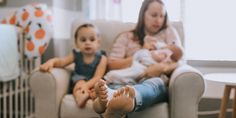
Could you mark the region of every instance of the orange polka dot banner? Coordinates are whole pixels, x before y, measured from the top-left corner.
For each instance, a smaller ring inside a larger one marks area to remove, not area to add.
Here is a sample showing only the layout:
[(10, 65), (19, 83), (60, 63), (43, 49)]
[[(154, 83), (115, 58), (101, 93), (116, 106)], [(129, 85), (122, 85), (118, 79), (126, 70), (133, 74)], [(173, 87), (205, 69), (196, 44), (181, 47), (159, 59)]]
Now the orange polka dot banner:
[(28, 58), (34, 58), (41, 57), (42, 55), (45, 51), (51, 38), (52, 38), (53, 29), (52, 24), (52, 15), (51, 11), (47, 6), (46, 4), (40, 3), (33, 3), (35, 4), (30, 4), (16, 10), (15, 13), (5, 18), (0, 22), (3, 24), (10, 24), (15, 25), (22, 28), (24, 32), (24, 39), (25, 45), (24, 49), (25, 55)]

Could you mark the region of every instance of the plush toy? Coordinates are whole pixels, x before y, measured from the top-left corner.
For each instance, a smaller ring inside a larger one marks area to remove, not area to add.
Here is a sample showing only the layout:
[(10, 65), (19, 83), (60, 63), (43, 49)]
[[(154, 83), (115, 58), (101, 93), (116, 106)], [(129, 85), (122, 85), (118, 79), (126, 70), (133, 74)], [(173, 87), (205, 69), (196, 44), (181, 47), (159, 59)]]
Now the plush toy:
[(24, 33), (24, 48), (25, 56), (27, 56), (27, 58), (37, 58), (41, 56), (45, 51), (52, 36), (53, 31), (52, 24), (52, 15), (46, 4), (39, 3), (41, 4), (33, 3), (35, 4), (30, 4), (16, 10), (12, 15), (5, 18), (0, 22), (3, 24), (10, 24), (15, 25), (23, 29)]

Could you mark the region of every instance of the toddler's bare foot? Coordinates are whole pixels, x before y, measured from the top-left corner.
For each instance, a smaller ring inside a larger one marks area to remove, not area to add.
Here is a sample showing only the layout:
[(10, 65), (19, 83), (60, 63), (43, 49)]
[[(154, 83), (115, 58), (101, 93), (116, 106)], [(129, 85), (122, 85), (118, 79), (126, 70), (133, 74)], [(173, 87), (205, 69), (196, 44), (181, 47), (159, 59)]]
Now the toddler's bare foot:
[(77, 90), (75, 93), (75, 100), (77, 104), (80, 108), (83, 108), (86, 104), (86, 103), (89, 98), (89, 94), (86, 92), (82, 90)]
[(109, 102), (107, 106), (107, 109), (108, 107), (109, 111), (113, 111), (127, 113), (132, 112), (134, 108), (135, 102), (134, 104), (135, 100), (134, 101), (135, 97), (135, 91), (133, 87), (127, 86), (125, 87), (124, 87), (119, 90), (114, 94), (112, 99)]
[(95, 84), (95, 91), (97, 95), (98, 98), (96, 99), (95, 100), (93, 104), (93, 107), (94, 111), (100, 114), (105, 112), (107, 103), (108, 101), (108, 93), (106, 83), (104, 80), (101, 80)]
[(96, 98), (96, 94), (95, 89), (91, 89), (89, 93), (89, 97), (93, 100), (97, 99)]

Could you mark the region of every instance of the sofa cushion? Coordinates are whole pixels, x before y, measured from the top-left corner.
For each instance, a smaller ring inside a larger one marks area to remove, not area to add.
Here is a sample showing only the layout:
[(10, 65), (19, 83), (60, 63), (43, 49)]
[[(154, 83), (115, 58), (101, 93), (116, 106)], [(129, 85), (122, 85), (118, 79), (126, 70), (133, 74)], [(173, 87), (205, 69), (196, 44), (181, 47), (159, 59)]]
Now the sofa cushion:
[(66, 95), (65, 95), (62, 101), (61, 106), (60, 112), (61, 114), (60, 113), (61, 118), (78, 118), (78, 116), (82, 118), (101, 118), (98, 116), (100, 115), (95, 112), (94, 111), (92, 107), (92, 100), (89, 100), (87, 103), (85, 108), (80, 108), (77, 106), (73, 96), (74, 95), (68, 94)]
[(169, 118), (168, 105), (168, 103), (167, 102), (164, 102), (157, 104), (151, 107), (147, 108), (144, 110), (140, 112), (136, 112), (131, 114), (129, 114), (129, 118)]
[[(97, 113), (93, 111), (92, 104), (92, 100), (89, 100), (87, 103), (85, 108), (80, 108), (77, 106), (76, 105), (74, 98), (70, 93), (63, 98), (61, 105), (60, 113), (61, 118), (78, 118), (78, 116), (82, 118), (100, 118), (98, 113), (97, 115)], [(129, 118), (150, 118), (156, 116), (154, 117), (161, 118), (168, 118), (168, 103), (164, 102), (159, 104), (153, 106), (153, 107), (145, 109), (145, 110), (141, 112), (137, 112), (130, 114), (129, 113)]]

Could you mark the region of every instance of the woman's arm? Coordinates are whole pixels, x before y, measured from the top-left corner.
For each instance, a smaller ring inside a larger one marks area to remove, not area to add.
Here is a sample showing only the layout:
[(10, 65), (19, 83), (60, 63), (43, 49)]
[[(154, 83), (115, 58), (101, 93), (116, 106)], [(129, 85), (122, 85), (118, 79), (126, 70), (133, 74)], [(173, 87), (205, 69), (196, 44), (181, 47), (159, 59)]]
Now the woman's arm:
[(102, 57), (96, 69), (94, 76), (91, 78), (93, 79), (91, 79), (86, 83), (88, 88), (89, 89), (93, 88), (96, 82), (101, 79), (104, 75), (106, 71), (107, 65), (107, 60), (106, 56), (102, 56)]
[(145, 77), (149, 77), (160, 76), (162, 74), (170, 75), (175, 69), (177, 67), (177, 63), (173, 62), (169, 63), (160, 63), (154, 64), (150, 66), (146, 69), (144, 77), (145, 75)]
[(131, 66), (132, 62), (132, 57), (129, 57), (125, 58), (108, 58), (108, 68), (109, 70), (118, 69), (126, 68), (130, 66)]
[(132, 57), (128, 56), (127, 58), (127, 49), (128, 45), (132, 39), (133, 38), (133, 34), (130, 32), (125, 32), (118, 35), (118, 36), (115, 40), (111, 49), (110, 53), (108, 57), (108, 69), (118, 69), (125, 68), (130, 66), (132, 61)]
[(56, 58), (58, 57), (54, 58), (53, 58), (44, 63), (45, 64), (40, 65), (40, 70), (43, 71), (48, 71), (54, 67), (64, 67), (70, 64), (74, 61), (74, 56), (72, 53), (67, 56), (63, 58)]

